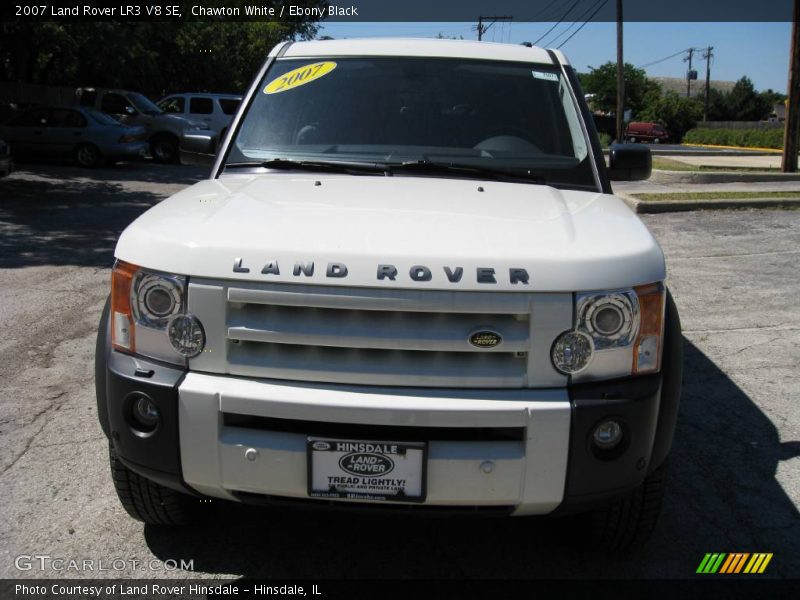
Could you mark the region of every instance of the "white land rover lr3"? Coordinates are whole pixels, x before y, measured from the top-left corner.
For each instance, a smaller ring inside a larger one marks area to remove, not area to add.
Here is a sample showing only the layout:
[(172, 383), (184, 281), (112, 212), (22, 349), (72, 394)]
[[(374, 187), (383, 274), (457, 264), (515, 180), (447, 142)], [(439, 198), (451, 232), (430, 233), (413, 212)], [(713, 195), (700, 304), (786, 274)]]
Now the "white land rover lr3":
[(111, 470), (119, 499), (132, 516), (150, 524), (185, 524), (203, 497), (254, 503), (308, 503), (362, 510), (396, 509), (537, 515), (591, 514), (595, 540), (604, 547), (621, 548), (647, 539), (659, 512), (680, 395), (682, 340), (678, 315), (666, 287), (663, 252), (645, 226), (611, 190), (609, 179), (646, 179), (651, 171), (649, 150), (629, 144), (612, 147), (608, 169), (574, 71), (560, 52), (531, 47), (459, 41), (381, 39), (285, 42), (271, 52), (221, 144), (201, 133), (183, 138), (183, 157), (216, 156), (211, 176), (149, 209), (123, 232), (116, 247), (111, 294), (100, 323), (96, 359), (98, 415), (110, 443)]

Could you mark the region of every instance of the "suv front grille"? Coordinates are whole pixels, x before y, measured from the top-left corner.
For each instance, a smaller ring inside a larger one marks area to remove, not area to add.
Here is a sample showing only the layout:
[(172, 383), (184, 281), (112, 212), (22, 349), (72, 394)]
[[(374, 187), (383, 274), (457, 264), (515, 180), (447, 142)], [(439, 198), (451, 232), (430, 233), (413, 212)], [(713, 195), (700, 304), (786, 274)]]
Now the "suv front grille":
[[(535, 295), (524, 293), (426, 291), (273, 284), (223, 283), (216, 285), (192, 281), (189, 294), (190, 308), (205, 325), (209, 351), (191, 362), (190, 368), (249, 377), (362, 385), (476, 388), (531, 388), (529, 378), (532, 347), (532, 318)], [(502, 343), (493, 348), (477, 348), (470, 343), (470, 335), (480, 331), (492, 331), (502, 335)], [(548, 348), (555, 335), (546, 331)]]

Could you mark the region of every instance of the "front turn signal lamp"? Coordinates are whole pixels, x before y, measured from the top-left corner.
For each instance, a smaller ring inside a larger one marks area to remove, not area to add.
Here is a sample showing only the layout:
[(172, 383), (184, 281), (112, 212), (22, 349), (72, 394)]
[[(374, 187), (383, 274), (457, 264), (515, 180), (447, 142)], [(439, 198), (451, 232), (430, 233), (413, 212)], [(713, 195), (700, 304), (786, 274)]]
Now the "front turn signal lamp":
[(663, 349), (665, 302), (665, 288), (660, 282), (637, 287), (633, 288), (638, 298), (641, 313), (639, 331), (634, 343), (632, 370), (632, 374), (642, 374), (660, 371)]
[(131, 291), (133, 278), (140, 267), (121, 261), (117, 261), (112, 272), (111, 316), (112, 324), (111, 330), (112, 344), (115, 349), (130, 352), (135, 352), (135, 330), (131, 305)]

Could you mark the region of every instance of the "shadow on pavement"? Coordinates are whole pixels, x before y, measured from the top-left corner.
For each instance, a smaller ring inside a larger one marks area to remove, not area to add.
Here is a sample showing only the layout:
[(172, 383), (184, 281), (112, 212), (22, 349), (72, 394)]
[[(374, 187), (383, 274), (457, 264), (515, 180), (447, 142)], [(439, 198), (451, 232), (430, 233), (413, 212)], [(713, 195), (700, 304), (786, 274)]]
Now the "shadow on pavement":
[[(56, 184), (61, 181), (99, 181), (164, 183), (189, 185), (209, 176), (211, 166), (204, 166), (161, 164), (148, 160), (116, 163), (95, 168), (84, 168), (76, 165), (69, 161), (49, 161), (28, 159), (23, 163), (17, 162), (17, 171), (36, 173), (37, 177), (51, 179)], [(5, 180), (0, 179), (0, 184)]]
[(679, 423), (671, 457), (671, 479), (662, 518), (653, 540), (643, 550), (614, 557), (580, 547), (582, 529), (577, 519), (563, 520), (497, 518), (385, 517), (327, 511), (263, 509), (219, 503), (197, 527), (175, 531), (146, 526), (144, 530), (145, 541), (156, 557), (194, 559), (195, 571), (261, 578), (459, 578), (692, 577), (705, 552), (774, 552), (768, 576), (796, 576), (800, 551), (800, 522), (796, 508), (774, 477), (779, 462), (800, 454), (798, 441), (781, 444), (773, 423), (736, 384), (694, 345), (685, 340), (684, 392)]
[[(72, 265), (98, 267), (111, 267), (116, 239), (125, 227), (147, 209), (180, 187), (192, 184), (202, 178), (196, 168), (129, 163), (109, 168), (88, 170), (59, 165), (41, 165), (0, 180), (0, 268), (16, 268), (41, 265)], [(157, 185), (158, 182), (172, 185), (172, 189)]]

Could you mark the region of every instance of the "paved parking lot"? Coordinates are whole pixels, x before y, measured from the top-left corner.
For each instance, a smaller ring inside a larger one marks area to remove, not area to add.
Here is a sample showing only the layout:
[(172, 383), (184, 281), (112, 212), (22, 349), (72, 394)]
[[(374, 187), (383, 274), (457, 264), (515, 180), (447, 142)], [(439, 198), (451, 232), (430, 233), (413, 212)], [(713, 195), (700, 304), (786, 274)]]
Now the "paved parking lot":
[(144, 164), (81, 172), (68, 166), (36, 165), (0, 181), (0, 558), (0, 577), (121, 575), (144, 577), (165, 575), (140, 569), (106, 573), (16, 571), (13, 560), (20, 554), (42, 554), (70, 559), (194, 560), (194, 570), (169, 574), (180, 577), (472, 577), (691, 577), (705, 552), (774, 552), (767, 576), (800, 575), (800, 385), (797, 380), (800, 364), (800, 211), (722, 211), (653, 215), (645, 218), (668, 256), (669, 282), (683, 319), (686, 359), (683, 403), (672, 457), (671, 483), (659, 529), (646, 549), (628, 556), (604, 556), (567, 544), (561, 522), (512, 519), (473, 520), (358, 516), (304, 511), (269, 511), (225, 505), (209, 506), (209, 520), (193, 529), (166, 531), (144, 526), (128, 518), (116, 500), (108, 472), (105, 441), (94, 414), (93, 361), (95, 327), (107, 293), (114, 240), (125, 225), (152, 204), (203, 176), (203, 169)]

